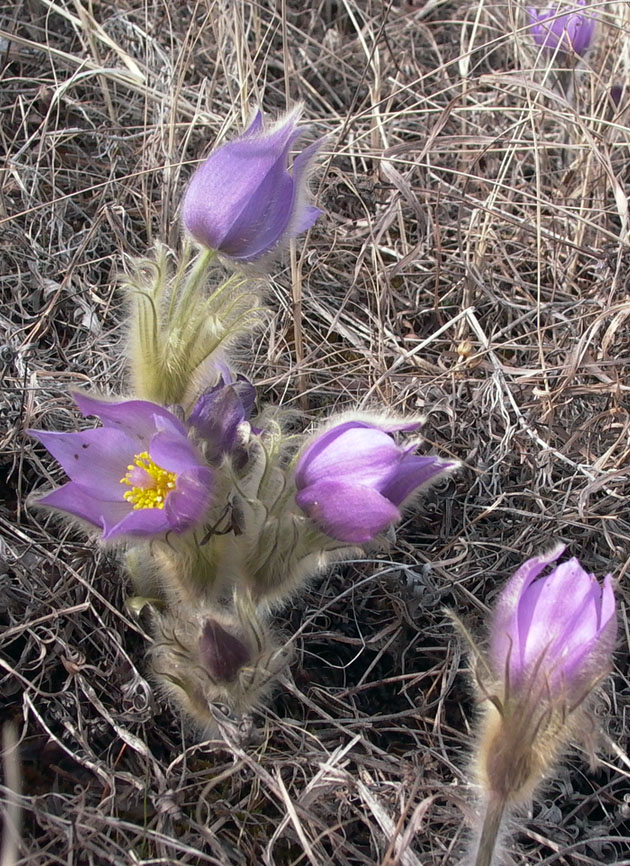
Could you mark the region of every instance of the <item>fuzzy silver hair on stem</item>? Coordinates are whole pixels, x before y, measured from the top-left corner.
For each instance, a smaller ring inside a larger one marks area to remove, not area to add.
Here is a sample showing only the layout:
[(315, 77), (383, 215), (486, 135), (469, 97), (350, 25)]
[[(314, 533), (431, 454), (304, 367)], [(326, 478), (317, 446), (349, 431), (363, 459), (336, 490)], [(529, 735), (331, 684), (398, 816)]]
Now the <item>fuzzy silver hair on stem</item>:
[(133, 261), (131, 273), (122, 282), (130, 300), (129, 365), (132, 387), (139, 396), (166, 405), (177, 404), (189, 409), (203, 389), (212, 383), (215, 373), (212, 362), (243, 336), (260, 325), (261, 316), (259, 295), (252, 281), (239, 274), (231, 274), (209, 289), (214, 253), (204, 249), (194, 257), (191, 247), (186, 247), (179, 262), (174, 266), (171, 255), (165, 247), (157, 245), (154, 257)]

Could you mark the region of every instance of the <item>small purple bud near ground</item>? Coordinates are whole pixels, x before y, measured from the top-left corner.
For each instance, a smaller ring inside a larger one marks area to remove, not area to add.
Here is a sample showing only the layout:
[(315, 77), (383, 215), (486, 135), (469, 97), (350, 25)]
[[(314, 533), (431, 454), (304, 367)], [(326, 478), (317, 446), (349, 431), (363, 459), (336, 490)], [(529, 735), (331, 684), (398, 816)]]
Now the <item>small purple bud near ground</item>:
[(321, 146), (321, 141), (313, 143), (299, 153), (288, 168), (289, 152), (304, 132), (296, 127), (302, 110), (300, 105), (266, 130), (259, 110), (248, 129), (237, 138), (221, 146), (206, 159), (193, 175), (183, 200), (182, 215), (185, 228), (200, 245), (240, 262), (250, 262), (266, 255), (291, 238), (311, 227), (321, 212), (309, 203), (307, 185), (310, 168)]
[(203, 625), (203, 629), (199, 642), (199, 655), (200, 661), (205, 670), (217, 681), (228, 682), (235, 680), (241, 668), (251, 660), (252, 652), (246, 641), (227, 630), (214, 618), (208, 618)]
[(549, 53), (574, 54), (582, 57), (593, 43), (596, 29), (596, 17), (592, 10), (582, 11), (590, 6), (588, 0), (576, 0), (576, 2), (550, 6), (541, 10), (530, 7), (527, 11), (531, 25), (529, 29), (536, 44)]
[(457, 465), (455, 461), (447, 461), (431, 456), (418, 456), (413, 453), (415, 446), (400, 447), (391, 434), (396, 431), (417, 429), (420, 424), (386, 423), (351, 420), (332, 427), (314, 438), (298, 459), (295, 476), (296, 500), (299, 507), (323, 533), (337, 540), (353, 544), (367, 543), (401, 518), (401, 509), (411, 496)]
[(34, 501), (38, 504), (60, 510), (101, 530), (103, 539), (108, 540), (129, 536), (138, 538), (163, 535), (168, 532), (182, 533), (202, 522), (211, 500), (213, 472), (203, 461), (189, 438), (186, 426), (165, 408), (147, 401), (107, 402), (77, 391), (73, 396), (83, 415), (97, 415), (104, 425), (100, 428), (68, 433), (29, 430), (61, 465), (71, 480)]

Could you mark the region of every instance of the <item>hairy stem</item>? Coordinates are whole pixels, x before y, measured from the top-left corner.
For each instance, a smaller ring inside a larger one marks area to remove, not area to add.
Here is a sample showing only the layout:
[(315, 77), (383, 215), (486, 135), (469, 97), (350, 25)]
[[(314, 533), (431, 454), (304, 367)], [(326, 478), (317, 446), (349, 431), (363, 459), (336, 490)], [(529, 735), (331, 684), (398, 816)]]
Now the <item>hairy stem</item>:
[(505, 811), (506, 804), (504, 799), (495, 797), (491, 795), (487, 803), (481, 833), (478, 844), (474, 866), (492, 866), (494, 856)]

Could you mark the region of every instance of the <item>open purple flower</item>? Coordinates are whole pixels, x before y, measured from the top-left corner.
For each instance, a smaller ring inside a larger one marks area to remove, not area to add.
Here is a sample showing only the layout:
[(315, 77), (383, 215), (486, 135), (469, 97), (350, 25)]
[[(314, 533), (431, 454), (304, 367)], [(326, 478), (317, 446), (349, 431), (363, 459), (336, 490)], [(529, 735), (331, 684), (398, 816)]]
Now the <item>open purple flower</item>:
[(59, 462), (70, 478), (69, 482), (38, 499), (36, 503), (64, 511), (101, 529), (105, 540), (125, 536), (148, 537), (170, 532), (181, 533), (203, 521), (211, 496), (212, 470), (202, 463), (196, 448), (188, 439), (186, 427), (168, 410), (151, 402), (134, 400), (114, 403), (101, 400), (76, 392), (74, 398), (83, 415), (97, 415), (104, 425), (100, 428), (68, 433), (29, 430)]
[(531, 688), (533, 682), (538, 682), (552, 693), (565, 694), (574, 700), (579, 700), (601, 674), (607, 672), (616, 637), (615, 601), (610, 574), (605, 577), (602, 586), (595, 576), (586, 572), (575, 558), (556, 566), (547, 576), (539, 576), (545, 567), (558, 559), (565, 547), (559, 544), (547, 554), (526, 561), (510, 580), (501, 594), (492, 619), (490, 658), (494, 672), (499, 678), (507, 676), (510, 689)]
[(182, 211), (184, 225), (198, 243), (236, 260), (252, 261), (271, 251), (284, 241), (308, 229), (320, 215), (320, 210), (308, 204), (307, 185), (309, 169), (321, 145), (321, 140), (305, 148), (294, 160), (290, 172), (287, 167), (290, 150), (304, 132), (296, 128), (301, 110), (299, 106), (267, 130), (263, 128), (262, 112), (258, 111), (249, 127), (241, 136), (217, 149), (194, 173), (184, 197)]
[(209, 388), (199, 397), (188, 418), (188, 423), (199, 439), (203, 440), (206, 459), (212, 464), (218, 463), (224, 454), (231, 453), (239, 466), (246, 457), (243, 446), (244, 427), (249, 428), (247, 422), (253, 410), (256, 398), (256, 388), (243, 376), (233, 377), (227, 369), (222, 373), (217, 384)]
[(529, 29), (537, 45), (551, 53), (558, 51), (565, 54), (575, 53), (579, 56), (583, 56), (592, 44), (594, 38), (596, 26), (596, 17), (592, 11), (586, 13), (581, 10), (589, 5), (588, 0), (576, 0), (574, 4), (558, 5), (553, 5), (542, 10), (531, 8), (527, 10), (531, 25)]
[(404, 448), (397, 445), (391, 434), (397, 430), (417, 429), (417, 424), (383, 424), (354, 420), (339, 424), (316, 437), (299, 458), (295, 476), (297, 490), (296, 501), (301, 510), (326, 534), (335, 539), (354, 544), (367, 543), (401, 518), (401, 507), (411, 495), (457, 464), (431, 456), (414, 456), (415, 446)]

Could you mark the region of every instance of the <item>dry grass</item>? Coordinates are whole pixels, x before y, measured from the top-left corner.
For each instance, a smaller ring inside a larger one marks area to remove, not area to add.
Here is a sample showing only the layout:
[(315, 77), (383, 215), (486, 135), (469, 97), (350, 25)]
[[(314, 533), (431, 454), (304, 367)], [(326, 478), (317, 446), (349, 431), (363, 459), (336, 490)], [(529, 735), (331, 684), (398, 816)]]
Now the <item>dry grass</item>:
[[(498, 588), (523, 558), (559, 537), (598, 575), (612, 570), (626, 599), (630, 561), (630, 229), (628, 212), (630, 123), (630, 14), (627, 2), (601, 3), (600, 43), (571, 83), (568, 100), (531, 49), (516, 4), (428, 1), (424, 6), (373, 0), (142, 2), (131, 0), (14, 0), (0, 7), (0, 145), (6, 157), (0, 197), (0, 258), (3, 391), (1, 472), (7, 495), (0, 516), (2, 718), (14, 722), (21, 762), (21, 792), (8, 748), (2, 794), (10, 817), (21, 806), (19, 861), (28, 864), (266, 864), (448, 866), (459, 862), (467, 827), (477, 820), (466, 771), (474, 714), (460, 644), (443, 610), (449, 604), (478, 628)], [(24, 505), (30, 489), (61, 477), (51, 461), (23, 433), (28, 426), (68, 429), (76, 423), (67, 387), (85, 384), (109, 393), (123, 390), (123, 301), (116, 289), (116, 275), (154, 240), (179, 243), (178, 200), (194, 163), (259, 100), (272, 113), (301, 98), (317, 132), (331, 134), (318, 196), (327, 213), (274, 278), (273, 317), (251, 359), (267, 398), (304, 407), (310, 417), (359, 402), (427, 414), (426, 436), (440, 455), (456, 455), (468, 468), (432, 492), (421, 510), (404, 522), (390, 551), (330, 571), (277, 619), (297, 653), (269, 708), (247, 721), (225, 719), (225, 742), (195, 744), (168, 707), (157, 703), (145, 678), (146, 633), (124, 608), (127, 590), (114, 556), (87, 544), (83, 535)], [(505, 863), (568, 866), (629, 864), (628, 627), (622, 611), (617, 667), (605, 709), (605, 758), (592, 774), (575, 755), (520, 820)], [(618, 108), (608, 96), (611, 85), (626, 83)]]

